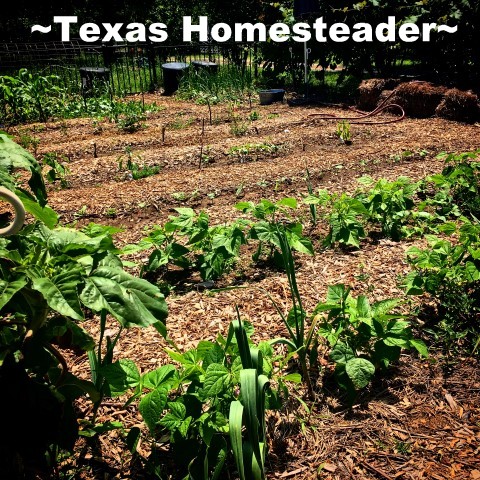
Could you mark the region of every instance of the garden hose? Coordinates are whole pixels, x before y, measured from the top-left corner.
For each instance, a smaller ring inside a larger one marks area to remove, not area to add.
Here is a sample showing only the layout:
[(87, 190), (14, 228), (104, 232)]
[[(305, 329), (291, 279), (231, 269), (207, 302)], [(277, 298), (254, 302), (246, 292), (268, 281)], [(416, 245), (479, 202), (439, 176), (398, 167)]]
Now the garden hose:
[[(405, 111), (400, 105), (395, 103), (387, 104), (387, 101), (393, 96), (397, 89), (394, 89), (372, 112), (365, 112), (358, 110), (353, 107), (349, 107), (350, 110), (361, 115), (358, 117), (338, 117), (333, 114), (314, 113), (309, 115), (309, 117), (316, 116), (320, 116), (326, 120), (344, 120), (354, 124), (371, 124), (376, 125), (393, 123), (401, 121), (405, 118)], [(377, 122), (373, 121), (363, 121), (366, 119), (377, 115), (383, 111), (392, 107), (399, 109), (401, 113), (400, 117), (390, 120), (386, 120)]]
[(22, 227), (24, 223), (25, 219), (25, 210), (23, 204), (17, 195), (11, 191), (4, 187), (0, 187), (0, 198), (4, 199), (13, 206), (15, 213), (15, 217), (13, 221), (6, 227), (0, 229), (0, 237), (3, 236), (13, 235), (17, 233)]

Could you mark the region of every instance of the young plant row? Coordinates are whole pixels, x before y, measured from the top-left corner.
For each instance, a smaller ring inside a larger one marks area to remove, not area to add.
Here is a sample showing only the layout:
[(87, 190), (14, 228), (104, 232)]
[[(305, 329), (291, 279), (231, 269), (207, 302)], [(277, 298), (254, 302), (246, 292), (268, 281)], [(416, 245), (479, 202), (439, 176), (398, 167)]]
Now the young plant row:
[[(479, 212), (478, 202), (480, 170), (478, 162), (470, 161), (477, 154), (448, 155), (448, 164), (442, 174), (430, 176), (420, 182), (413, 182), (405, 176), (392, 182), (382, 179), (375, 182), (370, 177), (363, 177), (359, 180), (362, 187), (351, 196), (344, 194), (332, 194), (320, 189), (315, 195), (312, 190), (302, 201), (309, 207), (311, 225), (317, 225), (324, 220), (328, 232), (323, 241), (323, 247), (341, 246), (358, 249), (368, 232), (397, 240), (407, 237), (429, 233), (453, 233), (461, 216), (469, 216), (474, 222)], [(170, 266), (198, 271), (203, 280), (214, 280), (220, 277), (233, 266), (238, 259), (242, 245), (255, 243), (256, 250), (252, 257), (255, 263), (264, 258), (282, 267), (279, 232), (285, 234), (290, 248), (298, 252), (312, 255), (314, 251), (312, 240), (305, 235), (302, 221), (295, 215), (300, 203), (294, 198), (283, 198), (276, 202), (263, 199), (258, 203), (240, 202), (234, 206), (243, 213), (251, 216), (254, 220), (241, 218), (228, 225), (210, 226), (208, 215), (204, 212), (197, 214), (190, 208), (176, 208), (178, 216), (171, 216), (169, 221), (162, 226), (156, 226), (137, 246), (131, 245), (125, 249), (125, 253), (153, 248), (147, 263), (143, 268), (144, 272), (166, 272)]]
[(148, 109), (141, 101), (131, 101), (125, 102), (113, 97), (107, 86), (102, 83), (95, 86), (95, 95), (84, 97), (79, 94), (73, 94), (65, 87), (60, 85), (60, 78), (55, 75), (46, 75), (34, 74), (22, 67), (16, 76), (0, 76), (0, 115), (5, 125), (14, 125), (27, 122), (45, 122), (53, 118), (74, 118), (83, 116), (97, 118), (106, 118), (118, 124), (119, 128), (127, 132), (132, 132), (141, 128), (141, 122), (145, 120), (147, 112), (159, 109), (156, 105), (148, 105)]

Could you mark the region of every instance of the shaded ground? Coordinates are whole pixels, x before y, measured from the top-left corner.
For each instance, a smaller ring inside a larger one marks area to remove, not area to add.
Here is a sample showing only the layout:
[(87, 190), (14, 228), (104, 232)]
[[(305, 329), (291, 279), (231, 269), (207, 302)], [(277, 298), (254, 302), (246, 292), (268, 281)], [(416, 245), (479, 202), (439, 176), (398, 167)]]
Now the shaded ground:
[[(314, 189), (352, 192), (357, 186), (356, 179), (364, 174), (392, 179), (404, 174), (416, 180), (442, 169), (443, 163), (434, 157), (441, 151), (471, 151), (478, 147), (479, 127), (436, 119), (412, 120), (386, 125), (351, 125), (352, 146), (341, 145), (335, 135), (336, 122), (309, 117), (312, 112), (351, 115), (339, 109), (296, 107), (278, 104), (266, 107), (253, 106), (261, 118), (250, 123), (246, 120), (251, 112), (247, 106), (235, 110), (247, 127), (246, 136), (233, 136), (231, 114), (226, 106), (213, 107), (214, 125), (208, 125), (208, 108), (153, 95), (145, 99), (166, 107), (145, 120), (146, 127), (133, 134), (123, 133), (113, 124), (85, 119), (19, 128), (17, 132), (39, 138), (37, 156), (54, 151), (69, 158), (71, 188), (62, 190), (51, 186), (50, 203), (62, 216), (62, 222), (83, 225), (91, 221), (126, 227), (117, 237), (118, 244), (138, 242), (144, 235), (144, 228), (164, 222), (177, 206), (189, 206), (209, 213), (212, 223), (228, 222), (240, 215), (233, 207), (238, 200), (275, 199), (306, 194), (305, 168), (309, 169)], [(480, 478), (480, 380), (477, 358), (456, 358), (452, 374), (445, 376), (440, 352), (434, 352), (430, 361), (404, 354), (390, 376), (374, 384), (350, 411), (343, 407), (333, 386), (327, 381), (318, 385), (319, 398), (308, 413), (293, 393), (284, 411), (270, 414), (267, 425), (270, 442), (268, 478), (323, 479), (355, 479)], [(170, 313), (167, 322), (168, 332), (178, 345), (187, 348), (227, 330), (236, 305), (256, 329), (254, 340), (269, 339), (286, 334), (265, 290), (287, 310), (288, 306), (287, 282), (283, 273), (255, 268), (247, 255), (240, 263), (219, 285), (239, 283), (248, 288), (210, 294), (195, 287), (196, 278), (190, 278), (167, 298)], [(372, 301), (402, 295), (397, 279), (406, 273), (405, 249), (424, 240), (396, 242), (368, 239), (359, 251), (348, 253), (332, 250), (320, 251), (319, 237), (322, 232), (312, 231), (317, 253), (315, 257), (299, 256), (298, 282), (308, 310), (324, 299), (328, 284), (343, 283), (353, 286), (353, 295), (367, 294)], [(74, 464), (79, 478), (143, 478), (115, 432), (99, 438), (102, 455), (80, 446)], [(167, 362), (163, 340), (152, 329), (126, 331), (116, 348), (118, 357), (134, 359), (144, 372)], [(98, 420), (121, 420), (126, 427), (143, 426), (135, 407), (107, 401)], [(160, 174), (130, 182), (118, 168), (119, 161), (127, 155), (129, 147), (135, 163), (162, 166)], [(264, 143), (278, 145), (275, 154), (259, 154), (244, 158), (228, 154), (231, 146)], [(74, 374), (88, 376), (88, 360), (69, 354), (69, 364)], [(85, 325), (94, 334), (98, 332), (96, 320), (88, 320)], [(138, 452), (148, 456), (151, 447), (142, 443)], [(140, 263), (147, 255), (143, 253), (132, 259)], [(301, 213), (308, 223), (308, 211)], [(118, 328), (112, 323), (110, 334)]]

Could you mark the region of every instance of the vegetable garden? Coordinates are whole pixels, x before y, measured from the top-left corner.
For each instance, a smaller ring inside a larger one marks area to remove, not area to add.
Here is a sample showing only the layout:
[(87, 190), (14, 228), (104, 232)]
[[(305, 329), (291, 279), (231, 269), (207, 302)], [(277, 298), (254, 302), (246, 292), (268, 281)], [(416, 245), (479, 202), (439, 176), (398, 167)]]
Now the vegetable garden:
[[(230, 73), (220, 82), (186, 80), (175, 97), (147, 94), (120, 99), (105, 91), (86, 99), (64, 92), (51, 77), (30, 76), (26, 70), (18, 77), (0, 78), (0, 106), (5, 132), (0, 135), (0, 177), (4, 188), (16, 193), (27, 211), (26, 225), (17, 233), (0, 239), (0, 417), (4, 425), (16, 422), (0, 440), (0, 462), (7, 478), (241, 478), (355, 479), (480, 478), (480, 379), (478, 371), (480, 288), (480, 152), (477, 148), (478, 124), (464, 124), (437, 118), (405, 119), (401, 122), (355, 124), (334, 119), (350, 115), (336, 106), (258, 105), (252, 79)], [(13, 210), (3, 201), (0, 228), (11, 222)], [(379, 121), (395, 119), (389, 111), (378, 114)]]

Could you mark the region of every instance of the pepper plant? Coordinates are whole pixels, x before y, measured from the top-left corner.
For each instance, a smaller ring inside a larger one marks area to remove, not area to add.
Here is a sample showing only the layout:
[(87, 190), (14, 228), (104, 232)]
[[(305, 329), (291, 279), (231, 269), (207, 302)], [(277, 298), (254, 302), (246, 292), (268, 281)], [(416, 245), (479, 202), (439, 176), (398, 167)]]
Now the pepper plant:
[[(72, 449), (79, 432), (73, 400), (86, 393), (95, 404), (102, 398), (96, 384), (77, 377), (71, 373), (58, 345), (85, 351), (93, 350), (95, 342), (81, 325), (87, 314), (99, 314), (105, 319), (107, 312), (124, 327), (153, 325), (162, 335), (166, 336), (165, 321), (167, 314), (166, 303), (158, 288), (144, 280), (134, 277), (125, 271), (109, 233), (105, 229), (90, 235), (63, 227), (50, 228), (41, 221), (24, 227), (19, 233), (0, 239), (0, 391), (0, 421), (5, 425), (16, 419), (16, 428), (0, 438), (0, 463), (7, 478), (17, 478), (22, 473), (48, 472), (54, 463), (59, 449)], [(0, 153), (0, 174), (6, 185), (23, 194), (10, 175), (11, 169), (2, 167), (29, 166), (31, 172), (30, 185), (33, 192), (44, 202), (44, 185), (35, 160), (3, 136), (0, 140)], [(51, 211), (46, 214), (40, 205), (35, 206), (35, 197), (25, 191), (23, 197), (29, 199), (24, 205), (52, 222)]]

